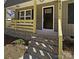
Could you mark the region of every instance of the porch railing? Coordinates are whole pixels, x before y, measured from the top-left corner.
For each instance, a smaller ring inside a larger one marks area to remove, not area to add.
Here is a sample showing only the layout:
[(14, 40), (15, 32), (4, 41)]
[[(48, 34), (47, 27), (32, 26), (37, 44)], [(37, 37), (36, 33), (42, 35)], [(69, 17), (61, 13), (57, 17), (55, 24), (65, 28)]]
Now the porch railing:
[(7, 28), (11, 27), (11, 20), (5, 20), (5, 28)]
[(7, 27), (17, 30), (25, 31), (34, 32), (35, 32), (35, 26), (37, 26), (33, 24), (35, 23), (34, 20), (11, 20), (11, 22), (9, 24), (7, 20), (8, 27), (7, 25)]

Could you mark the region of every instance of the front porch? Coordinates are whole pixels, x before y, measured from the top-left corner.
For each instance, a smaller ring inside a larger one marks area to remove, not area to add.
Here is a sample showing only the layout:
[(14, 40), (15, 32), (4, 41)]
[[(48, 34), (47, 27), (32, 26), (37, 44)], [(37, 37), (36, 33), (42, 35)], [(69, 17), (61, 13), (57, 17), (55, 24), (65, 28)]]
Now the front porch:
[[(34, 3), (34, 14), (33, 14), (33, 20), (32, 17), (30, 17), (31, 15), (29, 16), (29, 13), (27, 14), (25, 13), (26, 11), (20, 13), (23, 13), (23, 15), (21, 14), (20, 18), (19, 19), (16, 19), (15, 18), (11, 20), (8, 21), (8, 20), (5, 21), (6, 24), (6, 27), (5, 27), (5, 34), (10, 35), (18, 38), (21, 38), (26, 40), (29, 40), (30, 41), (29, 43), (29, 46), (28, 46), (29, 48), (28, 48), (28, 54), (25, 54), (24, 57), (26, 59), (27, 58), (27, 59), (32, 59), (33, 56), (35, 56), (35, 58), (34, 59), (58, 59), (58, 57), (59, 57), (59, 59), (61, 59), (62, 58), (62, 29), (61, 29), (62, 27), (61, 27), (61, 20), (63, 20), (61, 19), (62, 16), (61, 15), (62, 13), (60, 13), (61, 12), (61, 8), (59, 8), (59, 7), (61, 7), (61, 3), (59, 2), (59, 0), (58, 0), (58, 4), (57, 5), (60, 5), (58, 6), (58, 10), (57, 10), (60, 16), (58, 16), (58, 19), (59, 21), (58, 21), (59, 26), (58, 26), (59, 28), (58, 28), (59, 33), (53, 31), (43, 31), (43, 30), (37, 30), (36, 26), (37, 26), (37, 23), (36, 20), (38, 19), (36, 17), (37, 17), (37, 5), (36, 5), (37, 3), (36, 3), (36, 0), (33, 0)], [(53, 11), (52, 14), (50, 14), (51, 12), (46, 12), (46, 13), (48, 13), (48, 14), (45, 14), (46, 16), (45, 17), (47, 17), (46, 19), (50, 19), (51, 20), (51, 17), (54, 16), (52, 15), (53, 14)], [(59, 56), (58, 56), (58, 44), (59, 44)], [(46, 23), (46, 25), (50, 26), (50, 25), (53, 26), (53, 25), (51, 25), (51, 24), (54, 24), (54, 23), (52, 23), (49, 25)], [(37, 49), (36, 51), (40, 51), (36, 53), (34, 52), (35, 49)], [(48, 11), (48, 10), (51, 10), (51, 9), (44, 9)], [(59, 37), (59, 43), (58, 43), (58, 37)], [(39, 43), (39, 45), (35, 43), (38, 42)], [(51, 16), (50, 18), (49, 18), (49, 14)], [(43, 27), (48, 28), (46, 26)], [(36, 48), (32, 50), (32, 48)], [(53, 21), (50, 21), (50, 22), (53, 22)], [(47, 23), (48, 21), (46, 21)], [(60, 35), (58, 36), (58, 34)], [(32, 42), (31, 44), (30, 42)], [(25, 15), (23, 16), (23, 15)], [(50, 27), (49, 27), (51, 29)], [(52, 28), (53, 29), (53, 27)], [(54, 48), (54, 47), (56, 47)], [(57, 50), (55, 51), (55, 50)], [(40, 54), (42, 54), (40, 55)], [(34, 55), (32, 56), (32, 55)], [(53, 9), (52, 10), (53, 10)], [(45, 13), (45, 12), (44, 12)], [(25, 13), (25, 14), (24, 13)], [(47, 17), (48, 16), (48, 17)], [(35, 53), (35, 54), (34, 53)], [(31, 56), (30, 55), (31, 55)], [(48, 57), (49, 56), (49, 57)], [(29, 57), (29, 58), (28, 58)]]

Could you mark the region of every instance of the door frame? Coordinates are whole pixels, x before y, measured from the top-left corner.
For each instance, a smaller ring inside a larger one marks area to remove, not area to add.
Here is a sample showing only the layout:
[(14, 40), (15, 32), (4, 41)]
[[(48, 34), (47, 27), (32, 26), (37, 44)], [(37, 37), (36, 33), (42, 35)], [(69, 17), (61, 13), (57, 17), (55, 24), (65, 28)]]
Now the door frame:
[[(53, 30), (54, 32), (54, 5), (49, 5), (51, 6), (43, 6), (42, 9), (42, 30), (52, 31)], [(47, 7), (53, 7), (53, 29), (44, 29), (43, 25), (44, 19), (43, 14), (44, 16), (43, 12), (44, 13), (43, 9), (45, 8), (49, 8)]]

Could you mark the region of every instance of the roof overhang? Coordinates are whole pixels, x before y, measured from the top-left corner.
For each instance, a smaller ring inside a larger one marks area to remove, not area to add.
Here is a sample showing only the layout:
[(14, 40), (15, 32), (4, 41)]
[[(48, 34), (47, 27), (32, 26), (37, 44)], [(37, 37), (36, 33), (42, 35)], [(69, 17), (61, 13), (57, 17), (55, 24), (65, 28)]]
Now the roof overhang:
[[(30, 1), (18, 4), (5, 8), (7, 9), (17, 9), (30, 6), (33, 6), (33, 1), (34, 0)], [(38, 5), (51, 2), (55, 1), (57, 0), (45, 0), (43, 1), (37, 0), (37, 5)], [(64, 1), (69, 1), (67, 0), (61, 0)]]

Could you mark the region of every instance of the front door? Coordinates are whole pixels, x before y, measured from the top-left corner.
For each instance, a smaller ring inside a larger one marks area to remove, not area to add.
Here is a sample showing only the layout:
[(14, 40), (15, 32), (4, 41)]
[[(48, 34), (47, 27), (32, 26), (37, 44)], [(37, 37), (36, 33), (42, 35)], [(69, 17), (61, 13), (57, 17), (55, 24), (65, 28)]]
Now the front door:
[(53, 7), (45, 7), (47, 8), (43, 8), (43, 29), (49, 29), (53, 30)]

